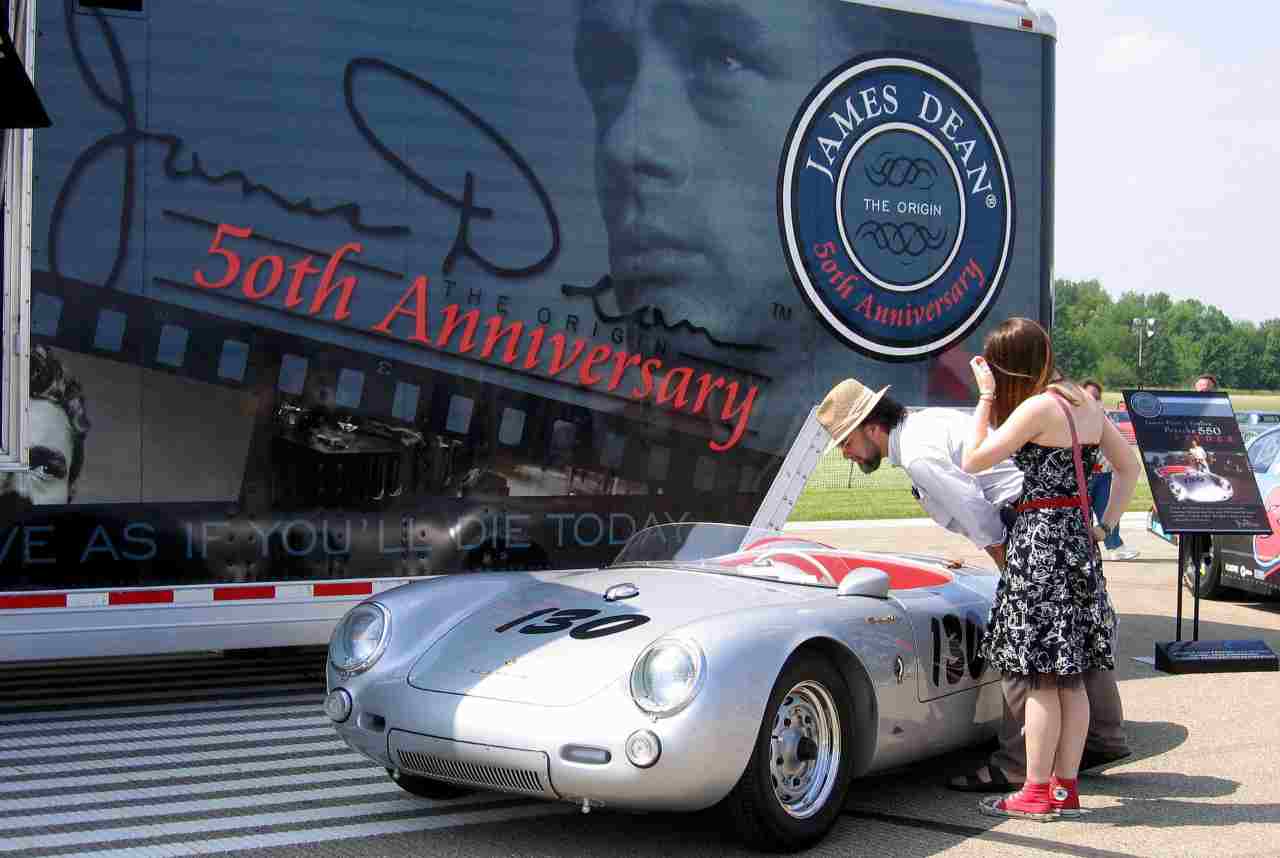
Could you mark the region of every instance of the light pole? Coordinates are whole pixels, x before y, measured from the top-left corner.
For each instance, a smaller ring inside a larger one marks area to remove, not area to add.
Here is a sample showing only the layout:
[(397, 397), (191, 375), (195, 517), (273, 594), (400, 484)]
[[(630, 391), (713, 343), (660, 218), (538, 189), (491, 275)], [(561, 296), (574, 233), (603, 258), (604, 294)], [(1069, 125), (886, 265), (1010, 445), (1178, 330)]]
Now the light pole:
[(1152, 338), (1155, 334), (1157, 318), (1151, 317), (1146, 318), (1136, 317), (1132, 319), (1131, 329), (1138, 337), (1138, 389), (1143, 389), (1143, 376), (1142, 372), (1143, 356), (1143, 345), (1145, 340)]

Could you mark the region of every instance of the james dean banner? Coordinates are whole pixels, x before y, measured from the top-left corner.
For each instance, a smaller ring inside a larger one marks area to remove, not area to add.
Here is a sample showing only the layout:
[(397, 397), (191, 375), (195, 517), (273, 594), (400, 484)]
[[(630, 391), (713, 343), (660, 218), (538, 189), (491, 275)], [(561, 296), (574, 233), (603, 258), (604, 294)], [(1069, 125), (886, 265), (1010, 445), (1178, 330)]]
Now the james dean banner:
[(0, 522), (0, 589), (419, 574), (484, 569), (573, 568), (607, 562), (637, 527), (680, 520), (749, 521), (810, 408), (835, 381), (852, 374), (914, 405), (971, 402), (967, 361), (991, 326), (1012, 314), (1048, 319), (1052, 40), (1041, 36), (840, 2), (581, 0), (431, 4), (139, 3), (140, 11), (100, 10), (74, 0), (43, 0), (38, 85), (56, 124), (38, 135), (33, 270), (33, 417), (39, 432), (30, 475), (6, 480)]

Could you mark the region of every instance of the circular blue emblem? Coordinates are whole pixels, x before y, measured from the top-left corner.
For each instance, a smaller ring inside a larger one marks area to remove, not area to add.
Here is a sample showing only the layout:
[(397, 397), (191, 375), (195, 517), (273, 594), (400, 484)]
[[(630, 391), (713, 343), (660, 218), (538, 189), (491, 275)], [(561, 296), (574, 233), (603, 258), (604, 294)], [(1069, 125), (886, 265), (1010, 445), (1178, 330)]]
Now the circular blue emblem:
[(998, 294), (1006, 269), (1013, 228), (1013, 200), (1006, 159), (996, 132), (978, 102), (946, 74), (915, 59), (883, 57), (855, 60), (832, 73), (810, 96), (796, 118), (784, 150), (779, 192), (781, 226), (788, 263), (802, 294), (831, 330), (851, 346), (878, 356), (900, 359), (922, 358), (941, 350), (970, 331)]
[(1152, 419), (1159, 417), (1163, 411), (1162, 401), (1155, 395), (1144, 392), (1136, 392), (1130, 398), (1130, 409), (1141, 417)]

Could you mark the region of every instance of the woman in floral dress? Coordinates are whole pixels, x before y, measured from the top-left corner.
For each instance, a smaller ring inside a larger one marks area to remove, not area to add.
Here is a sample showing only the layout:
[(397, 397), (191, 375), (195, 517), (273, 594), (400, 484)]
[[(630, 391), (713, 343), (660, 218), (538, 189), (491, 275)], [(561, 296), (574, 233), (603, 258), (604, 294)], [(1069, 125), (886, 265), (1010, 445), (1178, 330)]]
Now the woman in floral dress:
[[(1114, 669), (1113, 645), (1115, 622), (1096, 544), (1115, 528), (1130, 499), (1138, 476), (1138, 464), (1116, 427), (1106, 418), (1099, 403), (1056, 373), (1049, 335), (1033, 320), (1013, 317), (988, 335), (982, 355), (971, 362), (980, 391), (971, 439), (961, 464), (968, 473), (976, 473), (1011, 455), (1024, 473), (1023, 492), (1007, 544), (1007, 567), (999, 582), (982, 651), (989, 664), (1002, 671), (1009, 681), (1026, 683), (1027, 777), (1021, 790), (1006, 797), (985, 799), (979, 806), (985, 814), (1047, 820), (1080, 813), (1076, 778), (1089, 723), (1089, 705), (1082, 677), (1086, 671)], [(1095, 526), (1077, 473), (1088, 474), (1100, 453), (1115, 465), (1115, 482), (1100, 526)], [(1073, 451), (1073, 435), (1079, 440), (1082, 462), (1078, 472)]]

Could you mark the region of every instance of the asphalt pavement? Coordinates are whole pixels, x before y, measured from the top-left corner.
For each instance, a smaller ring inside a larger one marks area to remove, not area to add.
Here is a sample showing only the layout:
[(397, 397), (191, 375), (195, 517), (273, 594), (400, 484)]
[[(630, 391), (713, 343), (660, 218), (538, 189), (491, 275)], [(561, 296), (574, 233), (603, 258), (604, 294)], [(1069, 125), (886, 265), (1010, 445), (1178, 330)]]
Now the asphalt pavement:
[[(483, 793), (450, 802), (427, 802), (399, 792), (379, 770), (338, 743), (319, 710), (323, 686), (318, 652), (243, 658), (212, 653), (8, 667), (0, 681), (0, 858), (232, 855), (259, 858), (338, 856), (695, 856), (748, 855), (715, 815), (625, 814), (597, 810), (585, 816), (569, 806)], [(1156, 641), (1175, 637), (1176, 547), (1144, 531), (1141, 516), (1128, 516), (1123, 529), (1126, 542), (1143, 553), (1135, 561), (1106, 563), (1109, 587), (1121, 618), (1119, 677), (1133, 756), (1081, 781), (1085, 817), (1049, 823), (991, 819), (977, 814), (976, 797), (948, 791), (944, 779), (981, 763), (981, 749), (953, 754), (856, 782), (839, 825), (812, 855), (864, 856), (1029, 855), (1280, 856), (1280, 803), (1273, 795), (1280, 744), (1274, 713), (1280, 710), (1280, 673), (1165, 675), (1148, 664)], [(788, 529), (837, 546), (935, 553), (989, 566), (986, 554), (926, 521), (791, 524)], [(1201, 604), (1201, 639), (1260, 638), (1280, 652), (1280, 603), (1241, 598)]]

